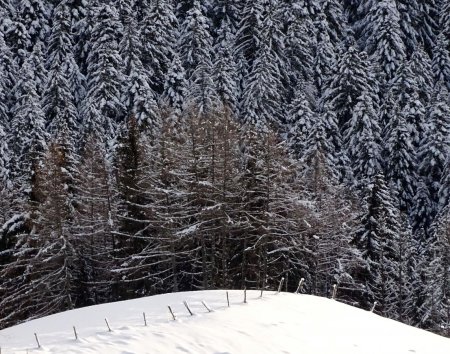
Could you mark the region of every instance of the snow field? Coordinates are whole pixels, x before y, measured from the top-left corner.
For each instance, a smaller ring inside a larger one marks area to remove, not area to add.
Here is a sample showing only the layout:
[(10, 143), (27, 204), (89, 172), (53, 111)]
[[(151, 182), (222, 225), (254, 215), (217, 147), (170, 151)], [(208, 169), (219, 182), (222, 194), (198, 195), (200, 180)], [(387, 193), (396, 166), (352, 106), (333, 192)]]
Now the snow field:
[[(1, 354), (20, 353), (99, 353), (111, 354), (178, 353), (256, 353), (349, 354), (450, 354), (450, 340), (329, 299), (305, 295), (265, 292), (262, 299), (259, 291), (247, 291), (248, 304), (243, 304), (244, 296), (243, 291), (229, 291), (231, 307), (227, 308), (226, 291), (201, 291), (197, 292), (175, 293), (95, 306), (64, 312), (29, 322), (0, 331)], [(187, 301), (194, 314), (190, 316), (182, 301)], [(167, 305), (172, 307), (177, 319), (172, 321)], [(34, 335), (36, 331), (42, 347), (38, 350)], [(201, 301), (205, 301), (214, 312), (209, 313)], [(76, 326), (79, 338), (75, 340), (72, 326)], [(108, 319), (112, 332), (108, 332), (104, 318)], [(143, 312), (145, 312), (148, 326), (144, 325)]]

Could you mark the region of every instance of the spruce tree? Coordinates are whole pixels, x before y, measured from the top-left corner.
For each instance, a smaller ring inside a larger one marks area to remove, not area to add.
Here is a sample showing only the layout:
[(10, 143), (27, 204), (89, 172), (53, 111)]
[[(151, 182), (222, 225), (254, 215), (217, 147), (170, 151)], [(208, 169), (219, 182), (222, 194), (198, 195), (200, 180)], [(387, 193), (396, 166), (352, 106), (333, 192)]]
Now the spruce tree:
[(321, 106), (328, 104), (330, 109), (334, 110), (338, 117), (339, 129), (343, 130), (347, 123), (352, 117), (358, 98), (363, 92), (367, 92), (370, 96), (373, 104), (378, 108), (378, 86), (373, 74), (371, 66), (365, 53), (359, 53), (355, 47), (352, 47), (339, 58), (336, 71), (329, 86), (322, 99)]
[(434, 79), (436, 83), (441, 81), (445, 83), (449, 89), (450, 85), (448, 84), (450, 76), (450, 61), (449, 46), (448, 41), (444, 33), (441, 32), (437, 38), (436, 44), (433, 49), (432, 72)]
[(312, 128), (316, 124), (316, 114), (312, 111), (311, 105), (303, 91), (300, 88), (296, 90), (296, 94), (288, 109), (286, 121), (286, 137), (289, 146), (297, 156), (301, 157), (303, 154), (307, 145), (307, 140)]
[(94, 25), (90, 39), (91, 43), (91, 48), (88, 56), (87, 91), (82, 110), (83, 126), (86, 136), (95, 131), (100, 131), (105, 137), (113, 137), (116, 133), (117, 127), (123, 119), (123, 113), (124, 107), (120, 100), (122, 84), (123, 84), (122, 61), (118, 49), (117, 35), (121, 30), (121, 25), (118, 20), (117, 10), (110, 5), (103, 5), (95, 9)]
[(353, 168), (353, 172), (357, 183), (361, 183), (365, 180), (373, 177), (381, 172), (381, 133), (377, 114), (372, 100), (370, 96), (367, 92), (363, 92), (357, 101), (352, 118), (348, 123), (345, 135), (345, 143), (347, 147), (347, 153), (349, 157)]
[(144, 17), (141, 23), (141, 27), (142, 49), (140, 58), (146, 70), (152, 74), (151, 87), (157, 94), (161, 94), (164, 88), (168, 72), (174, 56), (175, 45), (178, 33), (178, 21), (175, 15), (171, 1), (163, 0), (152, 1), (149, 6), (144, 9)]
[(139, 39), (140, 33), (136, 28), (136, 23), (134, 18), (130, 15), (125, 21), (125, 26), (124, 35), (119, 45), (119, 51), (121, 55), (124, 67), (125, 83), (121, 98), (122, 104), (125, 109), (125, 117), (134, 116), (140, 127), (154, 131), (159, 127), (159, 121), (158, 110), (155, 98), (155, 94), (151, 88), (150, 75), (141, 62), (142, 50)]
[(27, 32), (27, 43), (21, 48), (30, 52), (38, 42), (45, 42), (47, 36), (49, 32), (50, 9), (48, 6), (47, 2), (36, 0), (21, 0), (18, 5), (17, 14), (17, 20), (23, 25)]
[(200, 1), (196, 0), (193, 4), (192, 8), (188, 11), (186, 19), (181, 26), (180, 39), (179, 45), (180, 51), (180, 56), (187, 74), (187, 78), (192, 81), (192, 76), (195, 70), (202, 64), (211, 62), (212, 58), (212, 54), (211, 50), (213, 45), (209, 22)]
[(178, 55), (175, 52), (174, 58), (169, 69), (166, 82), (165, 82), (163, 94), (161, 100), (163, 105), (167, 105), (171, 111), (173, 120), (178, 120), (181, 116), (182, 110), (185, 103), (185, 99), (187, 95), (187, 89), (188, 85), (185, 72), (180, 59)]
[(409, 214), (413, 205), (413, 201), (417, 188), (417, 166), (416, 151), (411, 139), (411, 133), (408, 128), (407, 119), (409, 112), (394, 110), (391, 120), (386, 128), (387, 134), (385, 137), (385, 146), (384, 146), (386, 161), (385, 167), (386, 173), (386, 179), (392, 190), (398, 206), (400, 210)]
[(381, 82), (386, 85), (394, 77), (395, 73), (400, 65), (406, 58), (406, 49), (402, 37), (400, 26), (400, 15), (395, 0), (383, 0), (376, 3), (370, 11), (363, 34), (362, 40), (363, 46), (378, 64), (381, 71)]
[(377, 301), (377, 311), (387, 317), (397, 318), (398, 285), (397, 281), (399, 262), (399, 234), (400, 228), (398, 211), (387, 187), (382, 174), (375, 175), (367, 189), (364, 201), (365, 206), (359, 218), (359, 222), (354, 234), (353, 242), (357, 248), (361, 250), (363, 257), (367, 263), (362, 281), (366, 284), (367, 292), (362, 300), (362, 305), (368, 307)]
[(37, 91), (33, 73), (33, 69), (27, 62), (22, 69), (21, 76), (16, 85), (15, 89), (17, 100), (12, 112), (11, 127), (9, 131), (9, 141), (15, 157), (19, 163), (15, 165), (14, 174), (22, 181), (22, 190), (29, 191), (32, 175), (32, 166), (37, 167), (42, 161), (43, 154), (46, 149), (48, 140), (48, 135), (45, 129), (45, 117)]
[(443, 83), (439, 85), (440, 89), (435, 96), (433, 103), (429, 108), (427, 113), (428, 129), (425, 133), (424, 139), (418, 152), (419, 167), (419, 171), (429, 189), (431, 203), (430, 208), (432, 211), (431, 219), (437, 214), (437, 205), (439, 198), (439, 190), (441, 186), (440, 182), (443, 176), (445, 165), (449, 150), (449, 126), (450, 108), (448, 102), (448, 92)]
[(287, 13), (289, 16), (286, 20), (288, 28), (286, 33), (285, 44), (286, 47), (285, 52), (286, 58), (289, 64), (290, 72), (290, 82), (291, 90), (289, 99), (293, 97), (294, 89), (301, 84), (307, 86), (307, 82), (312, 82), (313, 74), (314, 51), (316, 38), (314, 24), (312, 18), (304, 14), (304, 10), (297, 2), (293, 1), (287, 7)]

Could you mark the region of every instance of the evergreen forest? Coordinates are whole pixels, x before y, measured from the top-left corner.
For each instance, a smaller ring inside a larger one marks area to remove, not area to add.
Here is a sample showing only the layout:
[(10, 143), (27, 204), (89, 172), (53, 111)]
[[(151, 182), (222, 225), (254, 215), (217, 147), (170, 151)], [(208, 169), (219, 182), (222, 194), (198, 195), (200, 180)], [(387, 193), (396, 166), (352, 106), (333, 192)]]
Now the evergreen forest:
[(0, 329), (38, 317), (85, 306), (170, 292), (210, 289), (275, 289), (284, 276), (283, 290), (294, 292), (304, 277), (302, 292), (330, 298), (336, 284), (338, 300), (384, 316), (450, 337), (450, 0), (0, 0)]

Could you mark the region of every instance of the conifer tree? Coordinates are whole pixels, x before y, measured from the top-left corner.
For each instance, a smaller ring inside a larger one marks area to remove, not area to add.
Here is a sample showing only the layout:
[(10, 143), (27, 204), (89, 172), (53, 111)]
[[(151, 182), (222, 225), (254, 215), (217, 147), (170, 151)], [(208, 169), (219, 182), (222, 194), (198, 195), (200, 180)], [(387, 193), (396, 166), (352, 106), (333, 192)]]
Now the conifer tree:
[(422, 46), (418, 46), (417, 50), (412, 54), (411, 61), (412, 69), (416, 78), (418, 86), (419, 93), (419, 97), (422, 102), (425, 106), (429, 103), (432, 91), (433, 86), (432, 63), (429, 55)]
[(14, 171), (14, 175), (22, 179), (22, 189), (29, 192), (30, 184), (32, 176), (32, 165), (37, 167), (42, 160), (43, 154), (47, 147), (48, 137), (45, 127), (45, 118), (36, 89), (32, 67), (27, 62), (22, 69), (21, 77), (17, 83), (15, 89), (17, 100), (12, 112), (11, 128), (9, 132), (9, 141), (15, 157), (19, 163), (15, 165)]
[(332, 76), (336, 62), (336, 56), (329, 36), (326, 30), (328, 26), (325, 15), (321, 13), (316, 27), (318, 28), (318, 36), (315, 50), (314, 67), (314, 75), (316, 83), (317, 93), (320, 98), (323, 94), (327, 86), (328, 88), (328, 83)]
[(437, 38), (436, 44), (433, 50), (432, 71), (433, 76), (436, 83), (441, 81), (445, 83), (449, 89), (450, 88), (448, 83), (450, 76), (450, 56), (448, 47), (449, 47), (448, 41), (444, 33), (441, 32)]
[(440, 182), (442, 178), (449, 149), (449, 126), (450, 109), (448, 102), (448, 92), (443, 83), (441, 83), (432, 105), (429, 108), (427, 113), (428, 129), (425, 134), (425, 137), (418, 152), (419, 167), (419, 171), (429, 189), (431, 203), (430, 207), (432, 211), (431, 219), (437, 214), (437, 205), (439, 197)]
[(150, 86), (149, 73), (144, 67), (141, 61), (141, 47), (139, 39), (140, 34), (135, 25), (135, 19), (130, 16), (125, 20), (125, 29), (123, 38), (119, 45), (124, 67), (123, 73), (126, 78), (125, 85), (122, 94), (122, 103), (125, 109), (125, 114), (127, 117), (134, 116), (140, 127), (154, 131), (160, 125), (157, 106), (154, 93)]
[(426, 295), (422, 307), (422, 319), (421, 317), (422, 326), (427, 329), (443, 335), (448, 335), (447, 328), (450, 319), (449, 317), (450, 275), (450, 259), (449, 255), (450, 247), (450, 238), (448, 205), (437, 220), (433, 231), (427, 243), (427, 264), (425, 270)]
[(84, 131), (87, 136), (94, 131), (100, 131), (105, 137), (113, 137), (116, 132), (117, 126), (123, 118), (123, 113), (124, 107), (120, 100), (120, 95), (123, 82), (122, 63), (118, 48), (117, 33), (121, 31), (121, 26), (118, 20), (117, 10), (110, 5), (103, 5), (96, 9), (94, 22), (95, 22), (90, 39), (91, 43), (91, 47), (88, 58), (87, 88), (87, 92), (82, 111)]
[(182, 23), (181, 28), (179, 47), (180, 49), (180, 56), (187, 74), (187, 79), (192, 81), (192, 76), (195, 70), (202, 64), (210, 63), (212, 59), (212, 35), (211, 37), (209, 22), (200, 1), (195, 0), (191, 9), (187, 13), (186, 20)]
[(23, 25), (27, 32), (27, 41), (24, 47), (20, 48), (30, 52), (38, 42), (45, 42), (47, 36), (49, 32), (49, 28), (50, 10), (46, 2), (38, 0), (21, 0), (18, 5), (17, 14), (17, 20)]
[[(436, 34), (438, 33), (439, 23), (439, 1), (433, 0), (423, 0), (418, 2), (419, 9), (417, 17), (418, 25), (418, 35), (420, 42), (423, 46), (425, 50), (428, 54), (431, 54), (436, 40)], [(445, 11), (441, 13), (446, 13)]]
[(397, 277), (399, 270), (399, 233), (400, 229), (398, 212), (382, 174), (374, 176), (367, 189), (364, 210), (361, 214), (359, 224), (355, 232), (353, 242), (362, 252), (363, 257), (367, 263), (363, 280), (367, 287), (367, 297), (363, 299), (363, 306), (370, 306), (373, 301), (377, 301), (379, 312), (388, 317), (397, 318), (397, 308), (398, 292)]
[(5, 43), (3, 35), (0, 33), (0, 75), (0, 97), (2, 106), (0, 116), (0, 121), (7, 122), (10, 118), (8, 114), (12, 108), (13, 104), (13, 89), (17, 79), (18, 67), (13, 54), (9, 46)]
[(334, 110), (338, 117), (339, 129), (343, 129), (352, 116), (360, 94), (366, 91), (375, 107), (378, 107), (378, 86), (373, 74), (372, 69), (365, 53), (359, 53), (355, 47), (350, 47), (348, 51), (343, 54), (338, 60), (337, 71), (333, 76), (332, 80), (328, 89), (325, 93), (321, 106), (329, 104), (330, 109)]
[(236, 62), (232, 50), (232, 43), (224, 43), (222, 47), (216, 51), (218, 52), (214, 66), (214, 81), (216, 86), (216, 90), (219, 101), (230, 109), (233, 114), (237, 114), (239, 91), (239, 80), (236, 68)]
[(323, 0), (321, 6), (321, 11), (325, 16), (328, 24), (327, 29), (330, 40), (335, 48), (345, 37), (347, 33), (346, 27), (348, 26), (346, 17), (343, 6), (340, 1), (334, 0)]
[(166, 80), (163, 93), (161, 100), (162, 100), (163, 105), (168, 105), (172, 113), (173, 120), (178, 120), (181, 116), (182, 110), (185, 103), (185, 99), (187, 95), (187, 89), (188, 85), (185, 72), (180, 59), (178, 55), (175, 52), (174, 58), (169, 69)]
[(383, 0), (376, 3), (370, 11), (363, 34), (362, 40), (369, 55), (372, 55), (374, 61), (377, 62), (381, 71), (381, 78), (383, 83), (386, 84), (394, 77), (395, 73), (400, 65), (406, 57), (406, 49), (402, 37), (400, 26), (400, 15), (395, 0)]
[(10, 166), (11, 159), (12, 157), (11, 153), (7, 139), (7, 135), (5, 131), (4, 125), (0, 122), (0, 157), (0, 192), (6, 189), (10, 189), (12, 186)]
[(287, 6), (286, 13), (290, 14), (286, 21), (288, 26), (285, 41), (285, 52), (286, 58), (289, 64), (290, 72), (290, 87), (291, 85), (290, 99), (294, 94), (294, 89), (301, 84), (307, 87), (307, 83), (312, 81), (313, 75), (314, 51), (316, 44), (315, 30), (312, 18), (304, 13), (304, 8), (300, 6), (297, 2), (291, 1)]
[(151, 87), (157, 94), (161, 94), (164, 88), (168, 72), (174, 56), (175, 45), (178, 33), (178, 21), (175, 15), (171, 1), (163, 0), (152, 1), (148, 7), (144, 9), (144, 17), (141, 24), (142, 52), (140, 58), (146, 70), (152, 74)]
[[(74, 36), (72, 32), (73, 28), (72, 19), (72, 5), (69, 0), (65, 0), (60, 2), (54, 11), (53, 21), (53, 25), (50, 33), (46, 59), (46, 68), (49, 72), (49, 76), (54, 77), (52, 71), (62, 70), (66, 79), (76, 107), (79, 108), (85, 93), (85, 78), (81, 73), (78, 65), (75, 60)], [(47, 89), (49, 85), (47, 82)]]
[(245, 125), (252, 126), (258, 130), (267, 131), (269, 127), (276, 127), (280, 125), (281, 121), (281, 112), (279, 106), (282, 99), (279, 90), (281, 83), (279, 79), (279, 72), (271, 50), (268, 44), (263, 44), (258, 52), (258, 56), (253, 63), (250, 73), (245, 80), (240, 111), (242, 116), (242, 120)]
[(317, 120), (309, 102), (301, 89), (300, 88), (296, 90), (296, 94), (288, 109), (286, 121), (286, 137), (289, 147), (294, 151), (297, 156), (301, 157), (303, 154), (307, 146), (307, 139), (311, 131)]
[(363, 92), (357, 101), (352, 118), (349, 122), (345, 134), (345, 143), (347, 147), (350, 160), (353, 168), (353, 172), (357, 183), (361, 183), (366, 179), (377, 175), (381, 170), (381, 133), (378, 121), (378, 117), (371, 98), (367, 92)]
[(413, 200), (416, 193), (417, 185), (417, 166), (416, 151), (414, 146), (411, 141), (411, 136), (406, 119), (409, 113), (408, 111), (400, 111), (394, 110), (391, 120), (386, 128), (387, 134), (385, 138), (385, 155), (387, 159), (385, 167), (386, 173), (386, 179), (392, 190), (394, 198), (396, 198), (397, 205), (400, 210), (409, 214), (413, 205)]

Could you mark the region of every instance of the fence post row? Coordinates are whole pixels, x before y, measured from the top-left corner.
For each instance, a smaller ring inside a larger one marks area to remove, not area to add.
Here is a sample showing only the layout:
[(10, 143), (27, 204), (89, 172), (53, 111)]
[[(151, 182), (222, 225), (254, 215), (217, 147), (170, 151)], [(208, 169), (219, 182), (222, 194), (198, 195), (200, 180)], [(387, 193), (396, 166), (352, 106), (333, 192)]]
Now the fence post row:
[[(304, 278), (301, 278), (295, 293), (298, 294), (301, 290), (305, 280)], [(195, 315), (191, 310), (186, 300), (182, 302), (186, 308), (191, 316)], [(278, 287), (277, 294), (280, 293), (285, 279), (286, 278), (282, 277)], [(213, 311), (203, 299), (201, 302), (208, 312), (210, 313)], [(337, 292), (337, 284), (333, 284), (333, 291), (332, 298), (335, 299)], [(176, 317), (171, 307), (172, 306), (168, 306), (169, 311), (174, 321), (176, 320)], [(38, 337), (36, 333), (34, 333), (35, 339), (39, 350), (41, 347), (41, 345)], [(75, 341), (79, 339), (77, 331), (75, 326), (73, 326), (73, 330), (75, 338)], [(227, 306), (230, 307), (229, 291), (226, 291)], [(247, 303), (247, 290), (244, 286), (244, 303)], [(111, 328), (107, 319), (108, 318), (104, 318), (106, 324), (109, 332), (112, 332)], [(145, 312), (143, 312), (144, 325), (148, 326)], [(373, 312), (377, 304), (377, 301), (375, 301), (370, 311)], [(264, 288), (261, 289), (260, 297), (264, 296), (263, 295)], [(2, 353), (2, 349), (0, 346), (0, 354)]]

